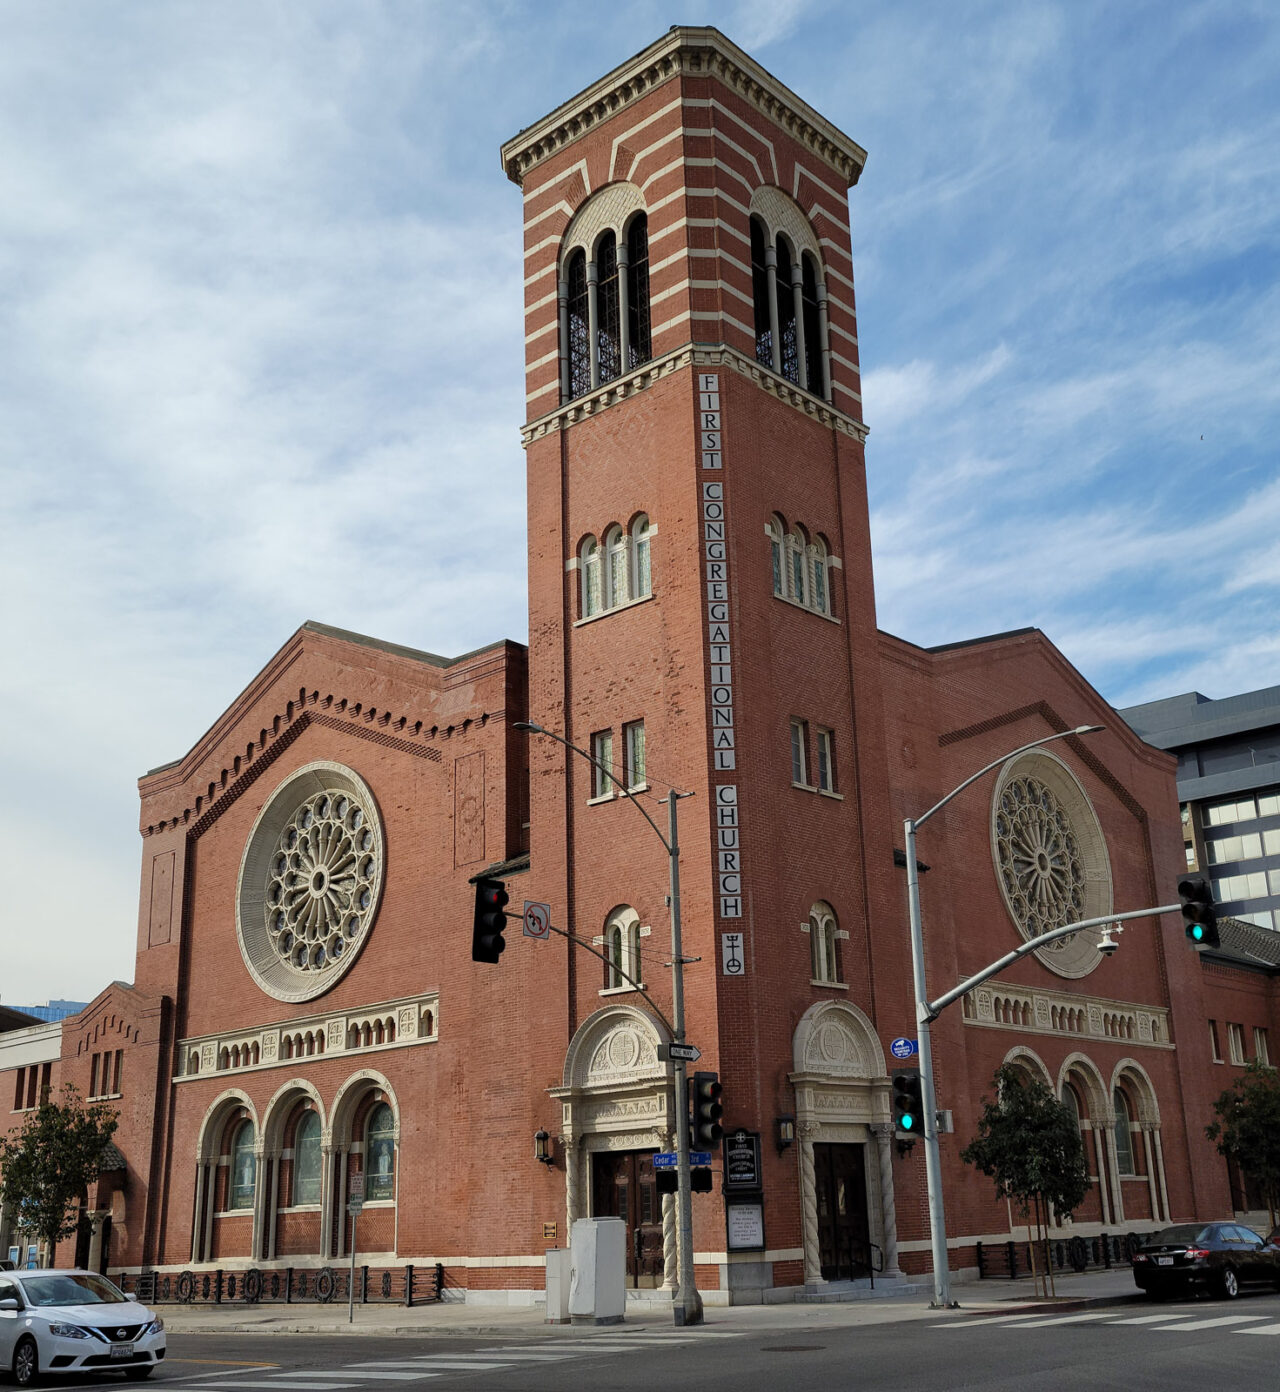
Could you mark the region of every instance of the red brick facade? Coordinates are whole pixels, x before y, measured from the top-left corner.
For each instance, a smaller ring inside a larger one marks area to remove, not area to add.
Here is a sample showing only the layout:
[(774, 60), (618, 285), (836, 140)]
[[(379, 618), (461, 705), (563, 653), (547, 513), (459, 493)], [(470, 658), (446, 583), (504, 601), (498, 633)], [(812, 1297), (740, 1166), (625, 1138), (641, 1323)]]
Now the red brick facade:
[[(619, 766), (628, 723), (644, 721), (645, 808), (666, 832), (666, 791), (678, 788), (688, 1035), (725, 1084), (726, 1127), (759, 1134), (761, 1244), (730, 1242), (718, 1154), (716, 1192), (694, 1199), (698, 1283), (716, 1299), (763, 1300), (852, 1275), (841, 1240), (875, 1244), (891, 1273), (928, 1266), (922, 1155), (892, 1144), (888, 1041), (914, 1034), (901, 824), (1004, 750), (1086, 723), (1107, 731), (1059, 742), (1040, 770), (1106, 843), (1081, 874), (1116, 913), (1168, 901), (1183, 858), (1172, 760), (1141, 742), (1047, 641), (1034, 630), (928, 653), (876, 629), (847, 198), (864, 153), (713, 30), (676, 30), (503, 148), (525, 208), (530, 639), (447, 660), (306, 624), (184, 758), (140, 780), (143, 857), (135, 986), (113, 985), (63, 1032), (52, 1078), (88, 1089), (95, 1056), (123, 1048), (119, 1145), (128, 1165), (88, 1199), (113, 1219), (104, 1261), (115, 1270), (321, 1266), (344, 1259), (350, 1175), (384, 1185), (360, 1217), (362, 1261), (444, 1263), (451, 1289), (518, 1292), (542, 1287), (542, 1253), (621, 1191), (656, 1247), (639, 1285), (670, 1283), (673, 1218), (604, 1176), (673, 1143), (674, 1111), (656, 1048), (671, 1012), (667, 855), (626, 797), (596, 795), (588, 762), (513, 725), (529, 719), (583, 747), (608, 730)], [(1230, 1209), (1226, 1170), (1202, 1134), (1224, 1070), (1213, 1065), (1206, 1017), (1275, 1028), (1275, 977), (1200, 966), (1168, 919), (1131, 925), (1110, 960), (1084, 945), (1066, 973), (1031, 957), (942, 1016), (934, 1031), (939, 1100), (957, 1122), (942, 1142), (953, 1265), (972, 1267), (977, 1243), (1009, 1236), (1009, 1211), (959, 1159), (996, 1066), (1011, 1057), (1077, 1096), (1095, 1185), (1068, 1233), (1092, 1237)], [(349, 772), (373, 797), (382, 849), (381, 897), (331, 987), (304, 1000), (273, 995), (250, 968), (236, 924), (257, 865), (246, 852), (281, 787), (303, 787)], [(1020, 942), (993, 864), (993, 774), (921, 831), (929, 986), (940, 993)], [(639, 210), (647, 216), (650, 353), (612, 379), (564, 401), (567, 254)], [(759, 357), (759, 274), (752, 271), (752, 212), (820, 260), (821, 391), (805, 390)], [(653, 1007), (585, 952), (509, 934), (498, 966), (470, 962), (471, 878), (496, 865), (514, 901), (546, 900), (555, 926), (601, 951), (613, 915), (636, 924), (632, 961)], [(600, 539), (603, 585), (614, 583), (609, 537), (634, 538), (618, 565), (638, 566), (639, 517), (649, 520), (647, 570), (595, 613), (587, 596), (587, 538)], [(797, 603), (769, 530), (775, 521), (826, 567)], [(843, 1176), (857, 1176), (855, 1212), (843, 1228), (828, 1209)], [(554, 1164), (533, 1163), (536, 1131), (551, 1133)], [(1117, 1088), (1130, 1111), (1127, 1147), (1116, 1126)], [(814, 944), (827, 914), (835, 926), (826, 960)], [(775, 1144), (780, 1117), (796, 1121), (795, 1144)]]

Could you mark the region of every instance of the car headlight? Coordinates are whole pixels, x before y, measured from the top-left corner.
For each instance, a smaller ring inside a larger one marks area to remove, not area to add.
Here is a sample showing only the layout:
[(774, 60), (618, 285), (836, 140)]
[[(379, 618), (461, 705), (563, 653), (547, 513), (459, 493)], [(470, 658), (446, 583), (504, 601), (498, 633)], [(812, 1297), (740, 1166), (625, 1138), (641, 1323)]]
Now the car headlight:
[(76, 1339), (87, 1339), (91, 1337), (87, 1331), (77, 1326), (59, 1323), (50, 1323), (49, 1330), (52, 1336)]
[(161, 1316), (156, 1316), (148, 1326), (144, 1332), (144, 1337), (148, 1335), (162, 1333), (164, 1330), (164, 1322)]

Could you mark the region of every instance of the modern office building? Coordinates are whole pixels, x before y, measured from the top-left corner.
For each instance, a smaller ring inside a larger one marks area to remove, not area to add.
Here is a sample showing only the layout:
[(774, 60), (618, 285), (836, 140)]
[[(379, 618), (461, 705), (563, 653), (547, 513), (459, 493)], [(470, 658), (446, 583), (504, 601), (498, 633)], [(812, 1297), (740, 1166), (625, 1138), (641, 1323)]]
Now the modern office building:
[(1144, 741), (1175, 755), (1187, 864), (1211, 876), (1215, 898), (1224, 913), (1269, 929), (1280, 930), (1280, 685), (1213, 701), (1196, 691), (1124, 709), (1119, 712)]

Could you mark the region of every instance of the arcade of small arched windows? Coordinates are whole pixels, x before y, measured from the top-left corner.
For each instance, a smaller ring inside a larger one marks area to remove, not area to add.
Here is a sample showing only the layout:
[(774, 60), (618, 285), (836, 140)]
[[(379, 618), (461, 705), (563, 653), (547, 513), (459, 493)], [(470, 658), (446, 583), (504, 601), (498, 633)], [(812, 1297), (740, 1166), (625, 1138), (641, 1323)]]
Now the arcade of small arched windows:
[(361, 1247), (366, 1252), (394, 1252), (400, 1126), (395, 1099), (383, 1078), (366, 1072), (349, 1078), (338, 1090), (328, 1110), (311, 1084), (296, 1078), (278, 1090), (259, 1120), (247, 1096), (227, 1093), (206, 1114), (198, 1146), (191, 1262), (196, 1263), (245, 1258), (256, 1262), (289, 1261), (302, 1255), (331, 1261), (342, 1256), (346, 1239), (343, 1215), (353, 1189), (352, 1175), (361, 1175), (366, 1212), (361, 1224)]
[(790, 529), (783, 515), (775, 513), (766, 524), (765, 530), (769, 540), (773, 595), (825, 616), (834, 617), (831, 572), (836, 563), (824, 536), (813, 532), (797, 521)]
[(1138, 1044), (1168, 1048), (1169, 1033), (1166, 1012), (1159, 1008), (1137, 1010), (1060, 994), (1056, 999), (1048, 993), (1005, 989), (980, 988), (967, 994), (962, 1001), (962, 1017), (975, 1024), (1024, 1028), (1041, 1034), (1050, 1033), (1084, 1036), (1099, 1039), (1131, 1041)]
[(829, 331), (826, 286), (819, 260), (811, 249), (799, 247), (787, 232), (772, 230), (758, 213), (750, 218), (752, 281), (756, 360), (815, 397), (831, 400)]
[(582, 539), (571, 567), (575, 564), (579, 572), (579, 618), (587, 620), (650, 597), (652, 593), (652, 539), (657, 533), (646, 513), (635, 515), (625, 529), (615, 522), (606, 528), (599, 539), (592, 533)]
[(652, 356), (647, 215), (639, 210), (630, 214), (620, 225), (597, 232), (589, 246), (568, 246), (564, 252), (559, 290), (561, 397), (566, 402), (608, 383), (649, 361)]

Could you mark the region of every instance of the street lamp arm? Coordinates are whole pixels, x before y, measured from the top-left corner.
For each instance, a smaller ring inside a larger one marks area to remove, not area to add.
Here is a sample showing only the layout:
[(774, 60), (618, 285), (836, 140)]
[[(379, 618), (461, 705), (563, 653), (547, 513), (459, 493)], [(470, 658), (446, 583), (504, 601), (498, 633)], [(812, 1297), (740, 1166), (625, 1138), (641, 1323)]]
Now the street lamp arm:
[(1059, 739), (1071, 736), (1078, 736), (1103, 730), (1106, 727), (1099, 725), (1089, 725), (1055, 733), (1038, 740), (1030, 742), (997, 758), (970, 776), (923, 814), (913, 820), (914, 827), (918, 828), (966, 788), (989, 772), (1016, 756), (1029, 750)]
[(633, 803), (649, 823), (670, 855), (672, 848), (654, 820), (640, 802), (632, 793), (614, 774), (611, 769), (593, 757), (590, 753), (575, 745), (562, 736), (531, 721), (515, 721), (512, 727), (547, 736), (586, 759), (593, 767), (600, 770), (618, 789), (627, 798)]
[(1102, 927), (1121, 921), (1158, 915), (1179, 910), (1180, 904), (1175, 904), (1086, 919), (1061, 926), (1029, 940), (935, 1000), (918, 1006), (922, 1022), (930, 1023), (938, 1017), (943, 1009), (1020, 959), (1042, 946), (1088, 928)]

